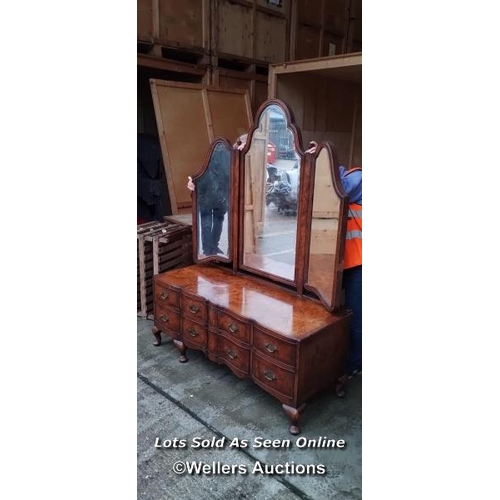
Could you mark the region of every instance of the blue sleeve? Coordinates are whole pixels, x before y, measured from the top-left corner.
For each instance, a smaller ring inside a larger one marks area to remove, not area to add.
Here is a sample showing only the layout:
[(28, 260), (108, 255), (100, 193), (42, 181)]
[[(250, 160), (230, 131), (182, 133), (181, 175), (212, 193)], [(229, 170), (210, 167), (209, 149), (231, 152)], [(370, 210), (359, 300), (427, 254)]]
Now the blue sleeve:
[(362, 205), (362, 171), (358, 170), (348, 173), (343, 165), (339, 167), (339, 168), (342, 185), (344, 190), (348, 196), (350, 203), (356, 203)]

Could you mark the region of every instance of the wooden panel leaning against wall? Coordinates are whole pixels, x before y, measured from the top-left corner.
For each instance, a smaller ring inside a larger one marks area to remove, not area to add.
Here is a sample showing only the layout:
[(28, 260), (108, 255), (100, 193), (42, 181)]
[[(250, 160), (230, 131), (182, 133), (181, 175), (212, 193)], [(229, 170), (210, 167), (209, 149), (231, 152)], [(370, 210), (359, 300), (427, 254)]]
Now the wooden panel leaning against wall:
[[(196, 174), (203, 164), (211, 142), (217, 136), (226, 137), (233, 142), (248, 129), (252, 121), (252, 115), (248, 93), (234, 89), (223, 89), (201, 85), (173, 82), (151, 79), (151, 89), (154, 106), (171, 205), (172, 214), (191, 213), (192, 202), (190, 193), (186, 188), (187, 177)], [(232, 113), (227, 113), (227, 109), (231, 109)]]

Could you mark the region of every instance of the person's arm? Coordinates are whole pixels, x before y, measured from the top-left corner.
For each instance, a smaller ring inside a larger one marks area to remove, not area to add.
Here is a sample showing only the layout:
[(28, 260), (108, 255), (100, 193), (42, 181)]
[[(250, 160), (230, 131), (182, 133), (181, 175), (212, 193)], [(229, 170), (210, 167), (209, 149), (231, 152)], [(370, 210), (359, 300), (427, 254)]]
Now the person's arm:
[(341, 165), (339, 168), (340, 177), (342, 185), (344, 190), (348, 196), (351, 203), (357, 203), (361, 204), (361, 179), (359, 174), (355, 173), (349, 175), (349, 173), (344, 166)]

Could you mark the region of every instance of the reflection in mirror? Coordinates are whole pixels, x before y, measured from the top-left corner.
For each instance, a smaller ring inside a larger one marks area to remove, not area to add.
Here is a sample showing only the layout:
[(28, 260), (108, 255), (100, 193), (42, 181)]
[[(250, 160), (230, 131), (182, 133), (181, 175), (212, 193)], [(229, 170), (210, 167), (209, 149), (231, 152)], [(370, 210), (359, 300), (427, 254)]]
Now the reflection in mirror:
[(290, 281), (294, 281), (298, 198), (300, 174), (300, 157), (297, 152), (292, 131), (288, 127), (287, 118), (283, 110), (274, 103), (265, 108), (260, 117), (258, 128), (254, 131), (249, 149), (245, 156), (244, 186), (243, 265), (251, 269), (281, 277)]
[(322, 149), (316, 160), (310, 242), (309, 261), (306, 286), (313, 287), (328, 305), (333, 308), (336, 253), (339, 224), (339, 216), (341, 200), (334, 188), (331, 162), (327, 149)]
[(202, 175), (195, 180), (195, 185), (197, 213), (197, 238), (198, 260), (211, 256), (216, 256), (229, 259), (229, 244), (230, 226), (229, 222), (230, 178), (231, 161), (229, 148), (223, 142), (218, 142), (212, 152), (208, 166)]

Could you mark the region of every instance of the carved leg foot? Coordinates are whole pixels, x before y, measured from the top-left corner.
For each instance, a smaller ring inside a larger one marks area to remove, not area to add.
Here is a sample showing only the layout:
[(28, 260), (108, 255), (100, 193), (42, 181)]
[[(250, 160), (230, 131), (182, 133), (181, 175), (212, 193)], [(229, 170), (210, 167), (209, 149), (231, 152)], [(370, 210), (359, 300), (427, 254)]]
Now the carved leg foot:
[(152, 332), (155, 338), (155, 340), (153, 343), (154, 346), (158, 346), (161, 345), (161, 331), (155, 326), (152, 327)]
[(298, 435), (300, 432), (300, 428), (298, 424), (299, 419), (305, 408), (305, 404), (301, 405), (298, 409), (291, 407), (285, 404), (282, 405), (282, 406), (286, 414), (289, 419), (291, 424), (289, 430), (292, 435)]
[(179, 359), (179, 362), (184, 363), (188, 361), (188, 359), (186, 355), (187, 348), (183, 342), (173, 339), (174, 344), (179, 351), (181, 355)]
[(343, 375), (338, 379), (337, 380), (335, 384), (335, 393), (337, 397), (344, 398), (346, 394), (345, 391), (345, 385), (347, 380), (347, 376)]

